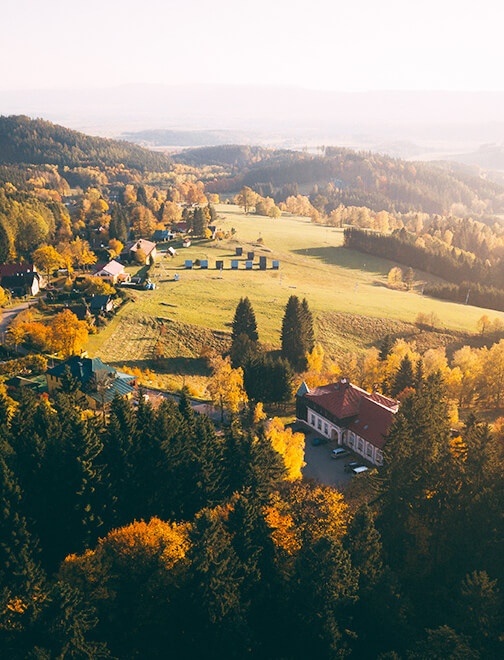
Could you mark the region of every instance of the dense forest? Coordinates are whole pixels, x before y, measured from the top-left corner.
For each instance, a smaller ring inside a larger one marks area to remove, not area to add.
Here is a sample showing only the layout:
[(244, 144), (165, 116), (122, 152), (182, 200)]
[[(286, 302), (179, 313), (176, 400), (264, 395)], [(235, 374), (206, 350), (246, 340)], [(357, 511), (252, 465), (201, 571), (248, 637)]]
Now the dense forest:
[(495, 214), (504, 211), (504, 188), (493, 181), (462, 172), (458, 167), (437, 167), (431, 163), (408, 162), (382, 155), (327, 146), (324, 156), (298, 152), (266, 150), (261, 148), (232, 146), (220, 146), (187, 150), (176, 156), (177, 161), (200, 166), (208, 164), (232, 168), (229, 172), (230, 182), (225, 178), (210, 185), (214, 192), (235, 191), (245, 185), (257, 190), (260, 186), (271, 185), (275, 190), (289, 183), (303, 186), (331, 182), (335, 184), (329, 204), (333, 209), (340, 204), (366, 206), (375, 211), (406, 212), (414, 210), (428, 213), (447, 214), (459, 206), (468, 215)]
[(25, 116), (0, 116), (0, 163), (51, 164), (73, 167), (80, 166), (96, 166), (105, 165), (112, 166), (121, 163), (128, 168), (136, 169), (140, 171), (166, 171), (171, 169), (171, 161), (163, 154), (156, 153), (124, 141), (117, 141), (88, 136), (41, 119), (31, 119)]
[(179, 405), (166, 400), (156, 411), (140, 396), (137, 405), (115, 398), (107, 421), (83, 417), (75, 386), (70, 377), (51, 403), (25, 394), (17, 403), (0, 398), (0, 490), (1, 494), (0, 653), (7, 658), (165, 658), (167, 648), (177, 658), (403, 658), (408, 660), (502, 658), (504, 564), (502, 558), (504, 480), (502, 438), (471, 417), (459, 438), (451, 437), (443, 383), (435, 373), (408, 390), (389, 435), (384, 468), (356, 481), (344, 497), (336, 490), (299, 479), (299, 469), (274, 448), (268, 425), (236, 417), (224, 435), (217, 435), (206, 416), (195, 416), (183, 395)]

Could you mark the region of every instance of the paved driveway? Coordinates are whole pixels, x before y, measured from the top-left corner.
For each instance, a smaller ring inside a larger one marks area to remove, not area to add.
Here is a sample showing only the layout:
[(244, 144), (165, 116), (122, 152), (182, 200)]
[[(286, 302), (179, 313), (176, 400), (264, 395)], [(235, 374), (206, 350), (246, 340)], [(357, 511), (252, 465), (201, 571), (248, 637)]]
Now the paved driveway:
[(354, 458), (352, 456), (348, 456), (341, 459), (332, 459), (331, 452), (333, 448), (337, 447), (337, 444), (330, 441), (323, 445), (315, 446), (311, 445), (311, 440), (315, 437), (322, 437), (307, 427), (304, 427), (303, 432), (305, 435), (305, 459), (306, 465), (302, 471), (303, 475), (314, 479), (326, 485), (335, 486), (342, 490), (351, 480), (351, 475), (344, 472), (344, 465)]

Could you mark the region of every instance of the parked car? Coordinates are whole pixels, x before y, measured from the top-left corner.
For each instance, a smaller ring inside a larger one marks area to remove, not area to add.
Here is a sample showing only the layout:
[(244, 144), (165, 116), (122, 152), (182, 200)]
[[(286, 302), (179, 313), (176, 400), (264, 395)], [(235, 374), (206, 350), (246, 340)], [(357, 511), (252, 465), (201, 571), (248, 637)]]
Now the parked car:
[(368, 467), (360, 465), (357, 466), (351, 469), (351, 473), (356, 474), (360, 474), (368, 470)]
[(339, 459), (350, 455), (349, 451), (341, 447), (338, 448), (334, 449), (333, 449), (331, 453), (331, 458), (335, 459)]
[(312, 447), (313, 446), (317, 446), (321, 445), (326, 444), (328, 440), (326, 438), (316, 437), (311, 440)]
[(345, 472), (349, 473), (353, 471), (352, 470), (360, 465), (361, 464), (356, 461), (352, 461), (346, 464), (345, 464), (344, 468)]

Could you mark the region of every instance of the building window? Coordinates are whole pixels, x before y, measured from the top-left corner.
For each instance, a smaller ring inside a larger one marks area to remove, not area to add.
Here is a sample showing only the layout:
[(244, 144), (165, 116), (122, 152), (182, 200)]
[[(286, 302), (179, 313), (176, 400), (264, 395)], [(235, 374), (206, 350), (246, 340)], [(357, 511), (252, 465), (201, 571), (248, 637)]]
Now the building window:
[(322, 427), (321, 419), (319, 417), (317, 420), (317, 427), (320, 431)]
[(324, 424), (324, 432), (327, 436), (328, 432), (328, 425), (326, 424)]
[(383, 455), (381, 451), (377, 449), (376, 452), (375, 456), (376, 462), (378, 465), (382, 465), (383, 461)]
[(354, 437), (353, 433), (350, 433), (349, 436), (349, 444), (352, 448), (354, 445)]
[(363, 441), (360, 437), (358, 440), (358, 450), (362, 452), (363, 450)]
[(315, 416), (313, 415), (311, 415), (311, 423), (314, 427), (315, 425)]
[(366, 452), (367, 456), (372, 457), (373, 452), (372, 445), (371, 446), (368, 442)]

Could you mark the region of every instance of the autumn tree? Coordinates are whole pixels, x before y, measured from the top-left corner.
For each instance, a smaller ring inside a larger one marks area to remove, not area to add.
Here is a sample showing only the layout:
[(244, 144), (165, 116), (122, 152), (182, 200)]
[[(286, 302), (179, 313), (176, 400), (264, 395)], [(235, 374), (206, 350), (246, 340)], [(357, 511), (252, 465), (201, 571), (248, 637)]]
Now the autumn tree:
[(254, 207), (257, 200), (259, 196), (253, 190), (246, 186), (244, 186), (240, 191), (236, 198), (236, 203), (243, 208), (245, 214), (248, 214), (252, 207)]
[(97, 258), (90, 248), (89, 243), (77, 237), (71, 244), (71, 249), (75, 263), (81, 268), (85, 269), (89, 266), (94, 264), (97, 262)]
[(243, 386), (243, 370), (240, 368), (233, 370), (229, 356), (224, 359), (220, 356), (216, 356), (211, 362), (212, 374), (208, 385), (208, 389), (214, 401), (218, 403), (221, 409), (221, 422), (224, 418), (224, 410), (234, 415), (238, 413), (243, 405), (247, 403), (248, 398)]
[(278, 452), (283, 458), (286, 467), (288, 480), (302, 479), (301, 468), (305, 465), (304, 456), (305, 441), (303, 433), (294, 433), (290, 427), (286, 428), (281, 420), (277, 416), (271, 420), (267, 427), (266, 436), (270, 441), (274, 450)]
[(86, 342), (88, 338), (88, 330), (86, 321), (79, 321), (76, 315), (67, 309), (57, 314), (51, 321), (49, 338), (52, 349), (56, 352), (60, 353), (66, 358), (80, 353), (82, 347)]
[(62, 265), (62, 259), (53, 246), (46, 246), (38, 249), (32, 254), (33, 261), (38, 269), (46, 272), (47, 280), (50, 281), (51, 272)]

